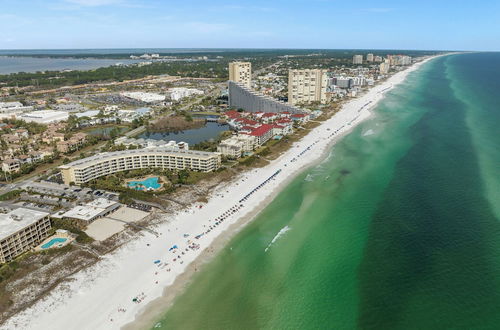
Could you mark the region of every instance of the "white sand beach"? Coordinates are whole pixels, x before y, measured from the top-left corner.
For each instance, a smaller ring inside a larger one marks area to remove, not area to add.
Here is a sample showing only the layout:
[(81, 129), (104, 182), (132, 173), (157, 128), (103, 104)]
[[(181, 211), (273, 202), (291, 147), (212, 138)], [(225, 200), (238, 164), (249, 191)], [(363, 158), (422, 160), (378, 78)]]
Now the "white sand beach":
[[(277, 159), (265, 167), (248, 172), (225, 185), (221, 184), (208, 198), (208, 203), (195, 205), (156, 227), (155, 231), (162, 234), (158, 237), (146, 231), (142, 231), (142, 236), (126, 244), (112, 253), (107, 255), (94, 265), (76, 274), (69, 280), (59, 285), (44, 299), (8, 320), (2, 329), (119, 329), (140, 317), (148, 304), (168, 293), (177, 277), (190, 277), (186, 271), (191, 264), (218, 239), (234, 234), (235, 226), (240, 228), (268, 203), (288, 182), (305, 168), (322, 159), (336, 141), (359, 123), (370, 116), (370, 109), (384, 97), (384, 93), (403, 81), (409, 73), (420, 67), (425, 60), (395, 74), (386, 81), (372, 88), (363, 95), (346, 103), (337, 114), (316, 128)], [(155, 307), (150, 304), (147, 309)], [(178, 247), (169, 251), (174, 246)]]

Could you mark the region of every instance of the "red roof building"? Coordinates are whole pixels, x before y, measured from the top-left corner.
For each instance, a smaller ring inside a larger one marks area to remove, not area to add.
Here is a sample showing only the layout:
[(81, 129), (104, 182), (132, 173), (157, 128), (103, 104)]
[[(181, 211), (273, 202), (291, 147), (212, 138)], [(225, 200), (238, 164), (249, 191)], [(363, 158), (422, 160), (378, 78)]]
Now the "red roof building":
[(249, 135), (255, 136), (258, 145), (262, 145), (273, 137), (273, 125), (265, 124), (263, 124), (258, 127), (252, 130), (252, 131)]

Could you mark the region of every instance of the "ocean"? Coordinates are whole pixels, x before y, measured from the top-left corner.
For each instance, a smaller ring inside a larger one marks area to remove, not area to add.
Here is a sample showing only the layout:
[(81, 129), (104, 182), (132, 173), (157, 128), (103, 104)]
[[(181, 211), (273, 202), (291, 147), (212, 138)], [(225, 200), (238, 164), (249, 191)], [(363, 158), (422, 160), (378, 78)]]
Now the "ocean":
[(500, 53), (467, 53), (437, 58), (424, 65), (389, 93), (374, 110), (374, 115), (337, 143), (323, 162), (305, 171), (290, 184), (208, 264), (197, 273), (183, 294), (177, 297), (174, 304), (153, 327), (158, 329), (498, 329), (500, 322), (500, 116)]

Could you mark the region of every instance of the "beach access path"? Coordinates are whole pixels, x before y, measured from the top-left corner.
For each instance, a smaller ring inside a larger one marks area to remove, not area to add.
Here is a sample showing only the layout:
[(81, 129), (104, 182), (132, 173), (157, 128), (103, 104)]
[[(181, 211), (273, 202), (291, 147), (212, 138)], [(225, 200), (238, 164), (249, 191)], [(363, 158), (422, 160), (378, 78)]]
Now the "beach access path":
[(111, 253), (103, 256), (96, 264), (77, 273), (57, 287), (46, 297), (24, 311), (7, 320), (1, 329), (109, 329), (118, 329), (140, 317), (146, 305), (164, 294), (174, 282), (203, 251), (209, 248), (218, 237), (230, 234), (229, 228), (239, 223), (243, 224), (269, 203), (276, 194), (292, 179), (306, 168), (323, 159), (335, 142), (359, 123), (370, 116), (370, 109), (382, 99), (385, 93), (404, 80), (408, 74), (422, 65), (423, 61), (395, 74), (384, 82), (373, 87), (363, 95), (346, 103), (339, 112), (313, 130), (277, 159), (261, 169), (254, 169), (239, 176), (229, 183), (218, 186), (210, 195), (208, 203), (198, 203), (172, 216), (154, 228), (159, 236), (143, 231), (140, 236)]

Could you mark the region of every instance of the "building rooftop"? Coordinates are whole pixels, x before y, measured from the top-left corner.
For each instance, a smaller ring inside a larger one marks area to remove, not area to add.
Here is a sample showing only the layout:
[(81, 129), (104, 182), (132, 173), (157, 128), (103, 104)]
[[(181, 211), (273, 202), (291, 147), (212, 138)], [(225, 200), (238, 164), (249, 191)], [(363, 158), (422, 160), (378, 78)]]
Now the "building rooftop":
[(107, 208), (116, 204), (118, 204), (118, 202), (106, 199), (107, 198), (99, 198), (95, 200), (86, 204), (88, 206), (103, 208)]
[(19, 231), (26, 227), (35, 223), (41, 219), (49, 215), (49, 213), (45, 212), (22, 208), (18, 208), (9, 212), (5, 214), (0, 214), (0, 239), (3, 239)]
[(109, 210), (115, 209), (119, 206), (118, 202), (113, 201), (103, 198), (99, 198), (82, 206), (77, 206), (61, 215), (61, 217), (65, 218), (69, 218), (81, 220), (89, 222), (93, 220), (97, 217)]
[(272, 130), (273, 126), (273, 125), (268, 124), (264, 124), (254, 129), (250, 134), (250, 135), (257, 136), (261, 136), (265, 134), (269, 131)]

